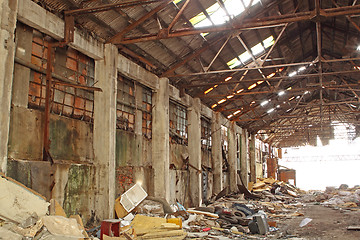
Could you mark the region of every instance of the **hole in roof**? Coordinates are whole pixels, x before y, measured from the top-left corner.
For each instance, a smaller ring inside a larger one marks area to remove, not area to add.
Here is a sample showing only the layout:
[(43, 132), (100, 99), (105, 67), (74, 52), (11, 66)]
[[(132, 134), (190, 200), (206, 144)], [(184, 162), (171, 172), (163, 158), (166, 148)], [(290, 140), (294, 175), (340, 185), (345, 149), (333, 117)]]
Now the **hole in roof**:
[[(212, 24), (217, 25), (223, 24), (229, 21), (229, 17), (224, 10), (217, 1), (216, 3), (209, 7), (205, 10), (210, 17), (211, 21), (207, 18), (203, 12), (201, 12), (189, 20), (195, 28), (211, 26)], [(240, 15), (244, 10), (244, 6), (240, 5), (238, 0), (224, 0), (224, 5), (227, 11), (231, 17), (234, 17)], [(250, 0), (245, 0), (244, 2), (245, 6), (249, 6)], [(261, 1), (259, 0), (254, 0), (252, 4), (252, 6)], [(182, 0), (175, 0), (174, 2), (175, 4), (180, 2)]]
[(287, 76), (291, 77), (296, 75), (297, 73), (298, 72), (294, 71), (292, 72)]
[(259, 105), (263, 106), (267, 105), (269, 102), (270, 101), (266, 100), (264, 101)]
[[(251, 51), (254, 56), (257, 57), (266, 51), (264, 50), (268, 48), (271, 46), (275, 43), (274, 37), (272, 35), (270, 36), (261, 42), (260, 42), (251, 48)], [(249, 52), (245, 51), (237, 57), (233, 59), (228, 62), (227, 63), (227, 64), (231, 70), (232, 69), (239, 66), (249, 62), (251, 59), (251, 55)], [(239, 60), (240, 58), (240, 62)]]
[(272, 113), (275, 109), (273, 108), (269, 109), (267, 112), (268, 114)]

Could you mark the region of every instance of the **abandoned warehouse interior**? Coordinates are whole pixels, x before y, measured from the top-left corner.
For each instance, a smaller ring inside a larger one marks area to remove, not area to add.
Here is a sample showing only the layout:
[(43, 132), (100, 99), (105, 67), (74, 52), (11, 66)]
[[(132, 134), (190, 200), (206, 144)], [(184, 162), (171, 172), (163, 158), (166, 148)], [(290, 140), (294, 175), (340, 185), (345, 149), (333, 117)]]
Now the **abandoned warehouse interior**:
[[(79, 215), (87, 230), (102, 224), (101, 240), (104, 233), (104, 220), (120, 217), (116, 210), (117, 198), (139, 186), (149, 198), (159, 199), (177, 210), (209, 206), (219, 199), (230, 202), (235, 200), (269, 202), (260, 206), (267, 209), (277, 201), (288, 204), (304, 195), (311, 202), (323, 203), (342, 189), (327, 189), (327, 195), (312, 195), (296, 188), (295, 170), (278, 165), (278, 159), (282, 159), (283, 148), (316, 145), (318, 137), (325, 146), (334, 136), (334, 125), (347, 124), (352, 126), (355, 138), (359, 135), (360, 113), (359, 83), (360, 59), (360, 6), (357, 1), (323, 0), (308, 1), (286, 0), (95, 0), (2, 0), (0, 7), (1, 23), (0, 40), (0, 165), (2, 189), (7, 189), (10, 183), (44, 197), (44, 202), (56, 203), (63, 209), (65, 216)], [(359, 239), (359, 232), (343, 229), (335, 229), (327, 235), (324, 230), (317, 232), (316, 221), (303, 223), (309, 227), (310, 237), (303, 231), (289, 230), (284, 222), (279, 221), (278, 227), (270, 223), (277, 208), (272, 206), (273, 211), (267, 215), (270, 227), (263, 233), (259, 221), (255, 228), (248, 221), (230, 232), (224, 230), (233, 226), (217, 223), (202, 235), (190, 234), (174, 235), (178, 239), (214, 236), (207, 239), (251, 238), (251, 234), (258, 234), (259, 240), (267, 234), (269, 238), (314, 237), (343, 236), (346, 232), (347, 239)], [(343, 200), (352, 215), (344, 218), (360, 226), (360, 218), (356, 215), (360, 202), (360, 189), (355, 187), (341, 194), (355, 196), (352, 200)], [(3, 222), (21, 223), (30, 216), (12, 218), (8, 210), (0, 206), (0, 234), (22, 234), (2, 227)], [(200, 213), (221, 219), (221, 213), (200, 208)], [(326, 207), (312, 205), (304, 212), (325, 211)], [(297, 211), (291, 217), (302, 220), (304, 214)], [(14, 191), (4, 190), (9, 196), (17, 191), (14, 186)], [(125, 239), (137, 239), (124, 233)]]

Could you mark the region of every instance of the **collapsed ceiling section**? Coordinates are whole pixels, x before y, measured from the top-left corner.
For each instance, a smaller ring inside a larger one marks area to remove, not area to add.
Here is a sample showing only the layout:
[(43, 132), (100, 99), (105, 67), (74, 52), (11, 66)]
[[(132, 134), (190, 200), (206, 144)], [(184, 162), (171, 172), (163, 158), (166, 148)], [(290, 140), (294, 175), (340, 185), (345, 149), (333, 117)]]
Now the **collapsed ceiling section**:
[(201, 98), (202, 102), (215, 111), (222, 112), (224, 116), (255, 133), (260, 133), (264, 140), (278, 147), (296, 146), (315, 143), (318, 136), (325, 142), (333, 137), (333, 126), (335, 122), (351, 124), (356, 130), (359, 123), (360, 89), (358, 85), (360, 66), (360, 6), (356, 0), (341, 1), (331, 0), (300, 1), (296, 0), (141, 0), (134, 1), (104, 0), (37, 0), (38, 3), (60, 16), (74, 16), (76, 26), (92, 34), (104, 42), (116, 44), (122, 53), (157, 75), (169, 78), (172, 83), (192, 96)]

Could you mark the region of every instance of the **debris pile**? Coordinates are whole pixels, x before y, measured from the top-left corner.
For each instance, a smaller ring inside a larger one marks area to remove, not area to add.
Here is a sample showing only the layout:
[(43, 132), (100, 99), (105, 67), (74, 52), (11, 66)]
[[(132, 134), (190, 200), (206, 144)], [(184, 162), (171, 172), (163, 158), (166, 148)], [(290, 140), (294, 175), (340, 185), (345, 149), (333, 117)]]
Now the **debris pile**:
[(22, 239), (83, 239), (89, 237), (85, 230), (81, 219), (78, 215), (67, 218), (63, 209), (55, 200), (51, 200), (50, 203), (46, 201), (44, 197), (16, 181), (1, 174), (0, 177), (0, 191), (5, 197), (0, 198), (0, 233), (1, 239), (21, 240)]
[(310, 191), (303, 195), (301, 199), (304, 202), (309, 203), (314, 202), (319, 203), (322, 205), (336, 209), (358, 209), (360, 206), (360, 187), (348, 188), (348, 185), (342, 184), (339, 188), (331, 187), (326, 188), (325, 192), (319, 191)]
[[(11, 179), (0, 175), (0, 191), (6, 194), (7, 198), (0, 198), (0, 233), (1, 239), (86, 239), (117, 240), (170, 239), (175, 240), (192, 239), (278, 239), (291, 236), (279, 229), (289, 220), (298, 221), (299, 228), (307, 228), (312, 225), (312, 219), (304, 216), (301, 209), (308, 203), (345, 208), (359, 208), (360, 198), (360, 187), (348, 189), (345, 185), (338, 188), (327, 188), (326, 192), (312, 191), (306, 193), (289, 184), (269, 178), (262, 178), (253, 184), (249, 183), (249, 189), (239, 185), (239, 191), (235, 194), (224, 191), (210, 201), (207, 206), (187, 209), (179, 203), (170, 205), (165, 199), (149, 196), (140, 185), (136, 184), (114, 201), (115, 219), (103, 220), (100, 225), (90, 229), (85, 229), (80, 216), (72, 216), (68, 218), (59, 203), (53, 199), (49, 202), (36, 192)], [(356, 226), (351, 226), (348, 230), (354, 230)]]
[[(297, 197), (303, 192), (295, 187), (287, 183), (271, 178), (258, 178), (258, 180), (255, 184), (250, 182), (249, 185), (249, 190), (255, 193), (263, 193), (264, 196), (271, 197), (276, 198), (279, 200), (284, 199), (288, 196), (293, 197)], [(280, 197), (278, 196), (284, 196), (284, 198)]]

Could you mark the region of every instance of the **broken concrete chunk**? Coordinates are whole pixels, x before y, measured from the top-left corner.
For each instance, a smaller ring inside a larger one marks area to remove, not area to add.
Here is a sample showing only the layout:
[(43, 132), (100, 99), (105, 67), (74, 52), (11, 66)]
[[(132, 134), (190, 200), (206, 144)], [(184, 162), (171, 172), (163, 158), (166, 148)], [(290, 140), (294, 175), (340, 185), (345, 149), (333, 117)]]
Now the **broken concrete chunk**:
[(76, 220), (76, 219), (61, 217), (63, 216), (45, 216), (41, 218), (44, 224), (44, 225), (48, 231), (52, 234), (56, 236), (69, 237), (77, 237), (82, 238), (84, 237), (82, 232)]
[(35, 212), (23, 222), (19, 225), (19, 226), (23, 228), (27, 228), (32, 226), (38, 221), (38, 217), (36, 213)]
[(15, 181), (0, 174), (0, 191), (2, 195), (7, 197), (0, 198), (0, 217), (11, 221), (19, 224), (24, 222), (35, 213), (40, 217), (45, 216), (48, 210), (49, 203), (45, 201), (42, 197), (34, 192), (34, 191)]
[(23, 237), (22, 236), (7, 229), (0, 227), (0, 239), (9, 240), (22, 240)]
[(71, 215), (70, 218), (75, 219), (77, 222), (80, 229), (82, 230), (83, 236), (88, 238), (89, 237), (84, 227), (83, 222), (80, 216), (78, 215)]
[(136, 208), (136, 212), (142, 214), (153, 214), (164, 215), (163, 205), (161, 203), (146, 199)]

